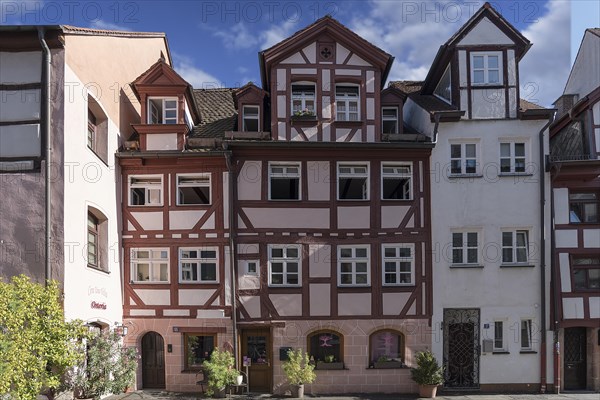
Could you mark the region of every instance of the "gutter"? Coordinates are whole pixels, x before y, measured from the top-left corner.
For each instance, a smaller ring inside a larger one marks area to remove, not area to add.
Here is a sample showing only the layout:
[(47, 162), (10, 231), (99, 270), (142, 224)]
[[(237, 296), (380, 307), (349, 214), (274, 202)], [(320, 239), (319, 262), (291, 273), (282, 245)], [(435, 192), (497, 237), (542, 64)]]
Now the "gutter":
[(545, 284), (546, 276), (546, 236), (545, 213), (545, 205), (546, 201), (545, 190), (545, 177), (546, 171), (545, 167), (544, 140), (544, 133), (552, 123), (554, 119), (554, 112), (548, 116), (548, 122), (539, 130), (539, 160), (540, 216), (540, 225), (541, 229), (540, 242), (541, 253), (540, 262), (541, 296), (541, 310), (540, 327), (542, 333), (540, 351), (540, 360), (541, 366), (540, 373), (540, 393), (546, 393), (546, 363), (547, 359), (546, 348), (546, 288)]
[(235, 360), (234, 367), (237, 371), (239, 368), (238, 340), (237, 321), (236, 294), (236, 283), (237, 279), (236, 270), (236, 253), (235, 240), (234, 217), (234, 204), (237, 178), (234, 173), (231, 160), (231, 152), (224, 152), (229, 178), (229, 233), (230, 259), (231, 291), (232, 325), (233, 346), (234, 360)]
[(41, 130), (42, 135), (45, 139), (45, 177), (44, 175), (45, 184), (45, 279), (46, 285), (51, 277), (51, 240), (52, 236), (51, 225), (52, 218), (51, 209), (51, 181), (50, 177), (51, 171), (52, 137), (50, 126), (50, 105), (51, 85), (50, 81), (51, 77), (51, 64), (52, 60), (50, 50), (45, 40), (45, 27), (41, 26), (37, 28), (39, 41), (42, 47), (43, 54), (42, 77), (43, 83), (42, 87), (43, 97), (43, 105), (41, 111), (42, 116)]

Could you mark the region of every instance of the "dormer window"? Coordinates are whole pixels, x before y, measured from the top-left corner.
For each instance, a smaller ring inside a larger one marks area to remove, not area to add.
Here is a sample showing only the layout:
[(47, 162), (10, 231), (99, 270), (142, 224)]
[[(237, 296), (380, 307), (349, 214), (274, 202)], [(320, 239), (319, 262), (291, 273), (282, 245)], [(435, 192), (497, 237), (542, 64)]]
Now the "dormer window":
[(260, 121), (259, 114), (259, 106), (255, 105), (243, 105), (243, 132), (259, 132)]
[(292, 111), (293, 115), (315, 115), (315, 83), (307, 82), (292, 83)]
[(500, 85), (502, 81), (502, 68), (501, 70), (502, 61), (500, 52), (471, 52), (471, 81), (473, 85)]
[(382, 107), (382, 133), (387, 134), (398, 134), (398, 107)]
[(358, 85), (346, 84), (336, 84), (336, 121), (359, 121), (360, 110), (359, 107), (359, 89)]
[(177, 98), (148, 98), (148, 124), (178, 124), (178, 102)]

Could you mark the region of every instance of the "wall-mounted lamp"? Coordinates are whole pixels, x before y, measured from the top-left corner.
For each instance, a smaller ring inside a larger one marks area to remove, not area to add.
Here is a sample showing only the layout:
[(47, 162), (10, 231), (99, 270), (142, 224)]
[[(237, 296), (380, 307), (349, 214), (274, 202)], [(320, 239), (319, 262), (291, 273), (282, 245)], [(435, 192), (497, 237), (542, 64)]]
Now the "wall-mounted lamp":
[(121, 336), (121, 337), (125, 337), (128, 333), (128, 327), (125, 325), (118, 322), (115, 322), (115, 326), (114, 329), (115, 333)]

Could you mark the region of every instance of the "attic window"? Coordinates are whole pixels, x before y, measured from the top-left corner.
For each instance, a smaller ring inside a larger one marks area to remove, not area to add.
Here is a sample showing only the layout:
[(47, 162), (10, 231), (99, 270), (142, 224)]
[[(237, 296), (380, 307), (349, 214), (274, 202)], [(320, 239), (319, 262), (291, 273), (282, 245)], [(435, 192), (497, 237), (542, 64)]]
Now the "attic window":
[(471, 52), (471, 83), (474, 85), (500, 85), (502, 82), (502, 59), (501, 52)]
[(253, 105), (243, 105), (243, 132), (259, 132), (259, 125), (260, 127), (259, 118), (259, 106)]
[(177, 124), (178, 120), (178, 112), (177, 107), (178, 103), (177, 98), (148, 98), (148, 124)]

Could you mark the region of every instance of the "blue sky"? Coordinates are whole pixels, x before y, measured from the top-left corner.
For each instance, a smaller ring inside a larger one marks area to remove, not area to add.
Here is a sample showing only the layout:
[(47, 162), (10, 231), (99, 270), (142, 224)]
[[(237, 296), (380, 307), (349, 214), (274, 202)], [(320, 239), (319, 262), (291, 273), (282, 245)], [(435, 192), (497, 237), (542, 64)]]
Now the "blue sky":
[[(424, 78), (437, 50), (484, 2), (464, 0), (414, 1), (386, 0), (359, 1), (355, 0), (261, 1), (184, 1), (180, 0), (104, 1), (0, 0), (0, 24), (68, 24), (93, 28), (165, 32), (168, 38), (176, 70), (195, 87), (239, 86), (249, 81), (260, 82), (257, 53), (287, 37), (325, 14), (329, 14), (362, 36), (395, 56), (394, 66), (390, 74), (391, 79), (419, 80)], [(560, 95), (566, 81), (572, 58), (578, 47), (585, 27), (600, 26), (600, 8), (595, 0), (547, 0), (513, 1), (498, 0), (490, 3), (511, 23), (523, 32), (534, 45), (520, 64), (521, 97), (547, 106)]]

